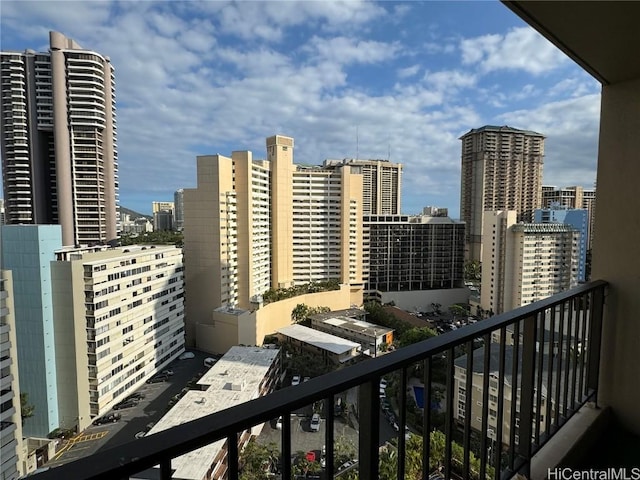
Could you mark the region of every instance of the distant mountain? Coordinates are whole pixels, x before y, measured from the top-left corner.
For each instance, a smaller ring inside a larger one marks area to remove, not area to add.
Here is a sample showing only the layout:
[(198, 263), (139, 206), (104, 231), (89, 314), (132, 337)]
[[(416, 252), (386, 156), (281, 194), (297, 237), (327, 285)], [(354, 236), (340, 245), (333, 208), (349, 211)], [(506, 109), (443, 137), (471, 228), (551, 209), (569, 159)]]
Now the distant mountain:
[(130, 218), (133, 219), (144, 217), (150, 220), (153, 220), (153, 216), (139, 213), (139, 212), (134, 211), (123, 206), (120, 206), (120, 210), (121, 214), (126, 214), (130, 215)]

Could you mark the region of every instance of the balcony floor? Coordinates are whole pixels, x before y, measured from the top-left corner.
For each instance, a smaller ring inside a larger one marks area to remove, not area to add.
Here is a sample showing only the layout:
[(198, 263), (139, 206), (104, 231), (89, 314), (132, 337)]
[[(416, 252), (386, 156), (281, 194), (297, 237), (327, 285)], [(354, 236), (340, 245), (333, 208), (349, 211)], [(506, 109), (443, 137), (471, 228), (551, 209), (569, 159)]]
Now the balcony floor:
[(583, 458), (583, 462), (580, 468), (601, 470), (610, 467), (616, 468), (617, 467), (630, 469), (634, 467), (640, 467), (640, 435), (634, 434), (625, 429), (617, 418), (613, 417), (594, 446), (587, 450)]

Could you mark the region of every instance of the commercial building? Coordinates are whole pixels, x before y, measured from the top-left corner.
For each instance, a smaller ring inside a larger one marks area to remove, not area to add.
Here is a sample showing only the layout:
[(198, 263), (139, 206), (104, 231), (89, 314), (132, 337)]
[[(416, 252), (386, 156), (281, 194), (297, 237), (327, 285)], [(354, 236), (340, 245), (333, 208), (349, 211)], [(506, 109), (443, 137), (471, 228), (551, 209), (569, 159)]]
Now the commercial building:
[(153, 213), (153, 231), (171, 231), (174, 229), (173, 222), (173, 218), (174, 218), (172, 210), (160, 210)]
[[(146, 435), (152, 435), (170, 428), (205, 416), (268, 394), (274, 390), (280, 375), (280, 363), (279, 358), (280, 350), (251, 347), (234, 346), (212, 367), (198, 381), (199, 390), (189, 390), (156, 424)], [(171, 465), (173, 472), (172, 478), (183, 480), (214, 480), (226, 478), (227, 466), (227, 449), (226, 440), (220, 440), (172, 460)], [(252, 436), (258, 435), (263, 427), (263, 423), (243, 432), (238, 437), (238, 450), (241, 451)]]
[(367, 322), (358, 318), (352, 318), (348, 316), (339, 315), (339, 312), (328, 312), (330, 313), (313, 315), (310, 318), (312, 328), (333, 335), (355, 342), (360, 344), (363, 354), (375, 357), (384, 347), (392, 344), (394, 330), (386, 327)]
[(467, 248), (466, 255), (469, 260), (482, 261), (483, 218), (485, 211), (512, 210), (517, 212), (517, 221), (532, 222), (535, 208), (541, 208), (541, 195), (544, 148), (544, 136), (537, 132), (521, 130), (506, 126), (486, 126), (471, 130), (461, 137), (462, 149), (460, 219), (467, 224), (466, 238)]
[(51, 276), (51, 262), (55, 260), (55, 252), (62, 247), (61, 227), (57, 225), (3, 225), (1, 229), (1, 262), (3, 269), (12, 271), (13, 283), (14, 313), (17, 344), (17, 361), (20, 372), (20, 392), (28, 395), (30, 404), (34, 406), (34, 415), (24, 423), (24, 435), (28, 437), (45, 437), (50, 432), (60, 426), (59, 411), (58, 383), (56, 365), (57, 347), (54, 334), (53, 287)]
[(465, 224), (444, 216), (416, 215), (372, 215), (364, 217), (365, 283), (365, 294), (384, 303), (393, 302), (408, 309), (424, 311), (430, 303), (435, 302), (451, 304), (461, 302), (466, 303), (469, 293), (464, 287), (464, 245)]
[(24, 474), (22, 463), (22, 427), (17, 348), (16, 343), (13, 297), (12, 276), (10, 271), (0, 270), (0, 403), (2, 407), (0, 414), (0, 478), (8, 480), (15, 480)]
[(353, 173), (357, 173), (363, 175), (363, 189), (362, 210), (364, 215), (399, 215), (401, 211), (402, 173), (402, 164), (391, 162), (387, 160), (379, 160), (351, 159), (336, 160), (326, 159), (322, 165), (326, 168), (339, 168), (345, 165), (349, 165)]
[(61, 224), (63, 246), (104, 243), (117, 238), (118, 180), (114, 69), (108, 57), (81, 47), (74, 41), (57, 32), (50, 32), (50, 52), (39, 53), (29, 50), (22, 52), (2, 52), (0, 62), (2, 109), (0, 125), (3, 183), (7, 224)]
[(323, 359), (327, 364), (345, 364), (360, 356), (361, 352), (361, 344), (341, 337), (303, 326), (298, 324), (294, 324), (277, 329), (277, 334), (281, 342), (288, 344), (299, 351), (307, 351), (312, 353)]
[(576, 286), (578, 281), (579, 232), (569, 225), (552, 223), (544, 224), (515, 222), (518, 214), (514, 211), (485, 212), (482, 269), (481, 305), (484, 310), (499, 314), (534, 302)]
[(58, 396), (60, 400), (60, 426), (77, 425), (81, 429), (86, 428), (95, 416), (103, 415), (115, 404), (157, 372), (174, 360), (184, 351), (184, 288), (182, 251), (174, 246), (129, 246), (116, 248), (98, 247), (79, 249), (64, 249), (56, 252), (57, 259), (51, 266), (52, 293), (55, 322), (55, 343), (57, 362)]
[[(262, 305), (262, 295), (270, 289), (284, 289), (313, 282), (332, 280), (349, 287), (351, 298), (345, 298), (343, 288), (335, 292), (339, 299), (322, 304), (306, 304), (310, 306), (324, 305), (337, 309), (361, 304), (362, 278), (362, 175), (353, 173), (349, 165), (333, 169), (293, 165), (293, 138), (277, 135), (267, 139), (267, 160), (254, 160), (250, 151), (234, 151), (230, 157), (219, 155), (197, 157), (198, 188), (184, 190), (185, 238), (185, 257), (188, 288), (187, 315), (187, 343), (195, 346), (197, 341), (206, 344), (208, 335), (215, 335), (214, 311), (227, 308), (253, 312)], [(256, 315), (252, 316), (251, 336), (262, 330), (264, 322), (274, 321), (272, 331), (290, 322), (291, 310), (278, 313), (278, 318)], [(195, 335), (200, 325), (209, 332)], [(260, 334), (251, 344), (261, 343)], [(236, 338), (230, 344), (243, 343)]]
[(550, 207), (536, 210), (534, 216), (534, 223), (561, 223), (570, 225), (579, 232), (578, 269), (578, 282), (584, 282), (588, 279), (586, 270), (587, 264), (587, 253), (589, 242), (589, 211), (585, 209), (571, 209), (554, 204)]
[(588, 218), (587, 249), (591, 249), (596, 201), (596, 189), (586, 189), (580, 186), (572, 186), (561, 188), (553, 186), (542, 186), (542, 208), (551, 208), (557, 205), (569, 209), (585, 209), (588, 213)]

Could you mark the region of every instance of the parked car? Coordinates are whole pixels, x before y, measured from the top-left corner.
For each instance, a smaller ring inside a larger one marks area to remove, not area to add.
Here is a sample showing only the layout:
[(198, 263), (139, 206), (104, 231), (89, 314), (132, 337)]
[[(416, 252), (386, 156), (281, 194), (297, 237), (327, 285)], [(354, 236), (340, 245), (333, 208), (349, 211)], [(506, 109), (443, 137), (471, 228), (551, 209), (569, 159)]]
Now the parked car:
[(379, 385), (381, 389), (386, 389), (386, 388), (388, 384), (387, 380), (383, 378), (381, 378), (379, 384)]
[(301, 381), (301, 376), (299, 375), (294, 375), (292, 379), (291, 385), (294, 386), (299, 385)]
[(280, 430), (282, 429), (282, 425), (283, 419), (281, 415), (277, 420), (276, 423), (276, 429)]
[(210, 357), (204, 359), (204, 366), (210, 368), (208, 367), (212, 367), (217, 361), (217, 359)]
[(147, 384), (159, 383), (167, 381), (169, 377), (169, 375), (165, 374), (160, 374), (151, 378), (146, 381)]
[(310, 426), (311, 431), (316, 432), (320, 431), (320, 416), (318, 413), (314, 413), (311, 419)]
[(162, 371), (161, 374), (164, 374), (170, 376), (174, 375), (174, 371), (171, 369), (166, 369)]
[(303, 382), (305, 382), (309, 381), (311, 377), (307, 376), (303, 378)]
[(119, 403), (113, 406), (114, 411), (115, 410), (119, 410), (129, 408), (136, 406), (139, 402), (137, 400), (131, 399), (130, 400), (126, 400)]
[(180, 360), (191, 359), (195, 358), (195, 354), (191, 352), (185, 352), (179, 356), (179, 358)]
[(126, 397), (123, 401), (131, 400), (135, 400), (139, 401), (145, 398), (145, 396), (143, 393), (137, 392)]
[(112, 413), (105, 416), (99, 418), (93, 421), (93, 425), (100, 425), (108, 423), (114, 423), (120, 420), (121, 418), (121, 414), (117, 413)]
[(140, 431), (135, 434), (135, 438), (138, 439), (143, 437), (147, 434), (146, 433), (145, 431)]

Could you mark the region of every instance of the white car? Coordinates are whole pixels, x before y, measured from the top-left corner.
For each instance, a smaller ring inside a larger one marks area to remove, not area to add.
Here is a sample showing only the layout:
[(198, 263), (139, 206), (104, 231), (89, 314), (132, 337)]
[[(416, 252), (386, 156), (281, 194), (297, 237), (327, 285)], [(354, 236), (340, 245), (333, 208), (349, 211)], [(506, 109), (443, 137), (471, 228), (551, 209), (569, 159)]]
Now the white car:
[(386, 389), (386, 388), (388, 384), (387, 380), (383, 378), (380, 379), (380, 385), (379, 383), (380, 389)]
[(179, 358), (180, 360), (191, 359), (195, 358), (195, 354), (191, 352), (185, 352), (179, 356)]
[(314, 413), (311, 419), (310, 426), (311, 431), (316, 432), (320, 431), (320, 416), (318, 413)]
[(292, 379), (291, 385), (294, 386), (299, 385), (301, 381), (301, 376), (299, 375), (294, 375)]
[(280, 430), (282, 429), (282, 425), (283, 419), (281, 415), (277, 420), (276, 423), (276, 429)]

